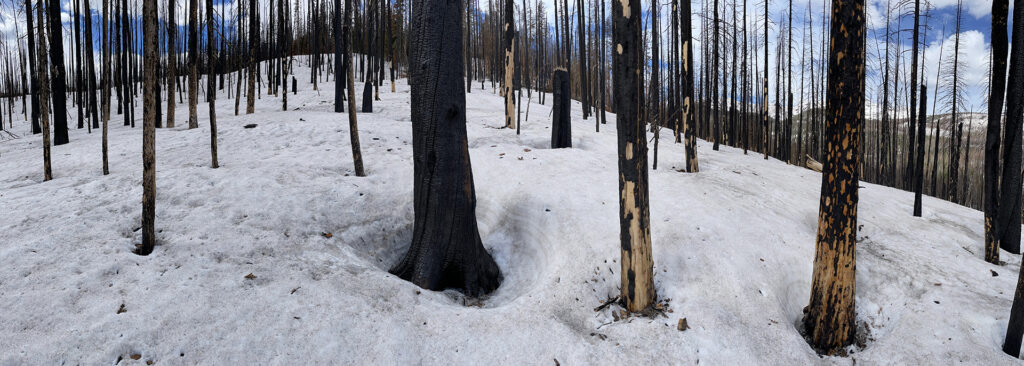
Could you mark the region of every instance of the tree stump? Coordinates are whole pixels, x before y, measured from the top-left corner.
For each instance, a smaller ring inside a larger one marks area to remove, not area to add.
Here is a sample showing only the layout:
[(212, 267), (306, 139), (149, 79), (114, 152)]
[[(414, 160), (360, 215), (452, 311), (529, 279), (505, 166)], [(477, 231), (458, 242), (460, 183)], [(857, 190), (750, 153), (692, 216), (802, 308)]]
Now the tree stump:
[(552, 131), (551, 148), (572, 148), (571, 135), (570, 98), (570, 85), (568, 72), (563, 68), (559, 68), (554, 71), (552, 81), (554, 102), (553, 103)]
[(364, 85), (362, 104), (362, 113), (373, 113), (373, 90), (372, 85), (368, 80)]

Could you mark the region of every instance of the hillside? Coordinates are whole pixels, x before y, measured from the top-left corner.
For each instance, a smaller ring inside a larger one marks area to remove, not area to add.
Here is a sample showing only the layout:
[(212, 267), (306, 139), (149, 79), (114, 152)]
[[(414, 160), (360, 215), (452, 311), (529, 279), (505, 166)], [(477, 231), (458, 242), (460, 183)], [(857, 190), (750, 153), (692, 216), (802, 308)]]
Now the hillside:
[[(112, 116), (110, 131), (111, 175), (100, 174), (100, 134), (71, 130), (71, 144), (54, 148), (54, 181), (42, 182), (42, 140), (19, 118), (13, 131), (23, 137), (0, 142), (0, 309), (0, 364), (203, 364), (726, 364), (1014, 364), (1000, 349), (1021, 257), (1002, 252), (1006, 265), (996, 267), (982, 261), (982, 213), (937, 199), (925, 198), (923, 219), (911, 217), (912, 193), (862, 183), (857, 254), (857, 311), (865, 348), (852, 347), (849, 357), (819, 357), (795, 328), (809, 297), (821, 174), (723, 146), (720, 152), (699, 141), (700, 174), (680, 173), (684, 149), (667, 138), (661, 143), (659, 169), (650, 173), (650, 189), (656, 289), (669, 306), (663, 317), (618, 319), (617, 306), (593, 310), (619, 291), (615, 115), (599, 131), (574, 108), (573, 149), (550, 150), (550, 105), (530, 104), (519, 135), (503, 126), (502, 100), (488, 88), (467, 94), (468, 126), (481, 238), (504, 272), (502, 287), (484, 299), (465, 299), (454, 291), (428, 292), (387, 273), (412, 239), (412, 154), (408, 85), (401, 79), (394, 94), (386, 83), (372, 114), (358, 114), (367, 178), (353, 177), (346, 115), (333, 113), (333, 83), (321, 83), (320, 93), (300, 82), (298, 95), (289, 95), (289, 112), (280, 112), (280, 99), (263, 95), (254, 114), (233, 116), (234, 100), (220, 97), (218, 107), (220, 169), (209, 168), (209, 131), (205, 105), (200, 108), (200, 129), (186, 130), (187, 108), (178, 104), (178, 128), (157, 130), (157, 248), (151, 256), (141, 257), (130, 252), (140, 239), (141, 128), (121, 127), (122, 116)], [(308, 68), (299, 67), (298, 81), (309, 80)], [(682, 317), (692, 329), (676, 330)]]

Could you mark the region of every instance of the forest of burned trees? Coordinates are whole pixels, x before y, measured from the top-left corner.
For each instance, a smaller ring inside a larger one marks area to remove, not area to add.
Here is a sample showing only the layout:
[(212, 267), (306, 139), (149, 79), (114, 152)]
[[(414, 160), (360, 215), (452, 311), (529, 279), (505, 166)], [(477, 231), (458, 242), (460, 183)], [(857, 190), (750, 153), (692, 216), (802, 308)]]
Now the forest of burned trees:
[[(1021, 211), (1021, 171), (1024, 45), (1008, 53), (1008, 0), (994, 0), (987, 105), (968, 105), (966, 77), (961, 34), (963, 3), (957, 2), (954, 19), (933, 19), (928, 2), (887, 0), (881, 27), (866, 27), (864, 10), (847, 4), (837, 10), (826, 0), (796, 10), (792, 0), (776, 0), (776, 14), (765, 0), (651, 1), (643, 12), (641, 0), (609, 1), (614, 14), (608, 15), (606, 0), (469, 0), (463, 1), (361, 0), (251, 0), (234, 2), (206, 0), (70, 0), (68, 9), (59, 1), (11, 1), (0, 4), (17, 25), (0, 39), (0, 140), (42, 133), (45, 180), (51, 179), (51, 151), (74, 140), (74, 133), (102, 133), (102, 173), (109, 174), (107, 135), (111, 119), (133, 129), (140, 120), (144, 137), (143, 241), (137, 252), (144, 255), (153, 251), (154, 129), (175, 127), (175, 104), (188, 104), (187, 128), (210, 123), (211, 168), (218, 168), (215, 101), (232, 99), (238, 116), (244, 97), (246, 114), (255, 113), (255, 99), (276, 98), (287, 112), (289, 91), (296, 93), (295, 67), (308, 68), (311, 88), (334, 82), (335, 113), (347, 109), (356, 175), (363, 175), (356, 112), (372, 113), (381, 93), (395, 92), (395, 81), (411, 75), (411, 20), (417, 6), (444, 3), (446, 17), (458, 13), (462, 32), (457, 56), (468, 93), (485, 91), (505, 97), (505, 126), (516, 129), (528, 119), (530, 102), (548, 103), (555, 69), (567, 71), (569, 98), (578, 102), (581, 119), (593, 119), (595, 131), (620, 134), (620, 156), (635, 162), (620, 166), (623, 210), (644, 229), (623, 238), (625, 251), (638, 257), (637, 270), (650, 265), (646, 187), (646, 131), (653, 131), (652, 170), (658, 167), (661, 132), (672, 133), (670, 143), (686, 143), (686, 156), (662, 156), (674, 170), (698, 172), (696, 137), (708, 141), (715, 151), (724, 145), (832, 174), (842, 170), (841, 183), (857, 184), (860, 180), (922, 193), (985, 211), (986, 260), (998, 264), (998, 247), (1019, 254)], [(852, 227), (821, 227), (818, 249), (853, 251)], [(655, 299), (649, 274), (630, 280), (629, 309), (638, 310)], [(921, 50), (929, 36), (943, 41), (934, 70), (926, 67)], [(812, 303), (808, 327), (839, 327), (822, 321), (830, 311)], [(1019, 349), (1024, 316), (1012, 318), (1007, 346)], [(1024, 8), (1014, 8), (1013, 42), (1024, 42)], [(842, 46), (857, 56), (830, 65), (839, 38)], [(824, 184), (832, 192), (842, 192), (855, 220), (857, 194)], [(615, 129), (604, 128), (606, 113), (627, 113)], [(822, 211), (849, 221), (849, 213), (825, 210), (834, 201), (823, 199)], [(855, 117), (837, 106), (840, 102), (858, 109)], [(856, 121), (852, 127), (840, 128), (840, 117)], [(821, 347), (847, 341), (821, 338)], [(862, 87), (858, 91), (849, 83), (831, 84), (846, 78)], [(826, 148), (841, 143), (846, 155)], [(14, 120), (28, 121), (22, 131), (15, 127)], [(840, 27), (829, 23), (837, 18), (850, 23)], [(200, 97), (210, 108), (199, 112)], [(823, 279), (822, 289), (836, 284)]]
[[(687, 127), (700, 139), (762, 153), (799, 166), (822, 159), (825, 73), (829, 1), (821, 0), (797, 15), (787, 0), (778, 0), (782, 13), (768, 13), (765, 1), (723, 0), (683, 4), (673, 0), (656, 0), (644, 5), (660, 8), (646, 13), (641, 28), (645, 58), (644, 123), (670, 130), (678, 143)], [(928, 2), (888, 1), (883, 29), (870, 29), (867, 40), (868, 94), (861, 173), (864, 181), (910, 190), (915, 146), (917, 84), (929, 79), (934, 85), (926, 118), (924, 193), (978, 209), (984, 208), (986, 107), (965, 103), (959, 31), (960, 6), (947, 26), (944, 18), (932, 21)], [(15, 34), (0, 34), (0, 96), (0, 122), (6, 122), (6, 138), (38, 132), (38, 83), (48, 83), (54, 145), (66, 144), (68, 129), (100, 130), (102, 121), (114, 119), (135, 127), (142, 77), (140, 2), (121, 0), (72, 0), (72, 9), (61, 9), (58, 1), (12, 1), (4, 4), (25, 27), (14, 27)], [(190, 103), (189, 127), (196, 127), (196, 100), (209, 101), (210, 84), (240, 108), (242, 94), (247, 112), (253, 100), (270, 93), (287, 102), (282, 94), (295, 66), (310, 67), (313, 87), (332, 80), (341, 62), (335, 62), (335, 10), (341, 3), (329, 0), (278, 0), (233, 2), (215, 1), (209, 8), (195, 0), (160, 0), (157, 5), (159, 50), (157, 99), (161, 99), (156, 128), (175, 126), (174, 104)], [(464, 34), (467, 93), (479, 89), (505, 94), (504, 84), (511, 80), (517, 97), (547, 103), (550, 90), (552, 70), (561, 67), (569, 71), (572, 99), (581, 102), (583, 119), (595, 118), (595, 129), (600, 130), (607, 112), (613, 112), (610, 59), (611, 25), (603, 0), (469, 0), (465, 2)], [(410, 0), (353, 0), (351, 36), (356, 88), (354, 96), (379, 95), (384, 80), (406, 77)], [(930, 70), (905, 48), (922, 44), (930, 37), (957, 35), (951, 45), (941, 48), (937, 70)], [(516, 44), (512, 79), (505, 79), (506, 35), (503, 26), (510, 18)], [(50, 70), (35, 70), (39, 42), (49, 42)], [(16, 114), (33, 121), (31, 131), (11, 131)], [(64, 27), (45, 27), (63, 11), (74, 16)], [(42, 18), (25, 9), (32, 5), (43, 6)], [(513, 99), (517, 120), (528, 112)], [(217, 78), (213, 84), (197, 82), (207, 75)], [(692, 104), (684, 106), (684, 95), (692, 95)], [(685, 87), (689, 73), (693, 88)], [(685, 68), (684, 55), (693, 57)], [(356, 104), (372, 108), (372, 101)], [(215, 22), (207, 29), (205, 19)]]

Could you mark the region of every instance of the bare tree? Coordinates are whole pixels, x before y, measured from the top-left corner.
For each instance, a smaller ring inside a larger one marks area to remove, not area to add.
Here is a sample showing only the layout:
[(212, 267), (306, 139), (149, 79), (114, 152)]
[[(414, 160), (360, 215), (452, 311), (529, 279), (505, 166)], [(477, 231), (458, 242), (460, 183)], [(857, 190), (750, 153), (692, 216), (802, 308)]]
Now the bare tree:
[(864, 38), (865, 25), (864, 0), (845, 1), (833, 0), (828, 76), (826, 140), (827, 145), (822, 178), (819, 220), (810, 299), (803, 321), (811, 345), (821, 352), (832, 354), (853, 342), (855, 330), (855, 255), (856, 237), (861, 128), (863, 123), (864, 91)]

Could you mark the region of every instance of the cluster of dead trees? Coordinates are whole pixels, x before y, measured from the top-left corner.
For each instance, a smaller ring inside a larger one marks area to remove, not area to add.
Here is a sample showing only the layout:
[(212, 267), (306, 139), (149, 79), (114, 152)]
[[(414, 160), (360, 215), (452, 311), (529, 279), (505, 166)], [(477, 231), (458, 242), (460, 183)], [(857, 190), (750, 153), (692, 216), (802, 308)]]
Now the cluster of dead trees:
[[(661, 128), (670, 128), (677, 143), (684, 143), (685, 172), (698, 173), (697, 137), (710, 142), (716, 151), (722, 143), (794, 164), (819, 161), (823, 176), (811, 296), (802, 324), (812, 347), (831, 354), (854, 342), (858, 183), (863, 180), (916, 191), (914, 214), (920, 217), (925, 186), (936, 197), (970, 205), (982, 197), (985, 214), (985, 260), (999, 265), (999, 249), (1020, 253), (1022, 128), (1024, 111), (1024, 3), (1015, 6), (1012, 55), (1007, 32), (1009, 0), (994, 0), (992, 14), (992, 62), (982, 185), (971, 184), (971, 118), (967, 123), (966, 150), (964, 154), (963, 86), (959, 56), (961, 3), (957, 7), (953, 53), (936, 73), (931, 116), (927, 116), (926, 74), (919, 53), (929, 13), (920, 1), (887, 3), (884, 34), (867, 41), (863, 0), (823, 2), (820, 17), (808, 6), (804, 24), (794, 26), (793, 1), (780, 22), (773, 22), (765, 0), (763, 14), (748, 16), (755, 5), (743, 0), (703, 0), (696, 18), (690, 1), (652, 0), (645, 12), (641, 0), (610, 1), (611, 16), (607, 18), (605, 0), (555, 0), (551, 16), (541, 0), (487, 0), (485, 11), (481, 0), (372, 0), (238, 1), (228, 10), (225, 3), (142, 0), (141, 26), (134, 14), (140, 4), (125, 0), (103, 0), (97, 22), (89, 0), (73, 0), (72, 40), (65, 43), (60, 0), (26, 1), (21, 12), (27, 25), (25, 38), (18, 34), (17, 57), (4, 46), (4, 68), (20, 70), (0, 82), (8, 99), (8, 127), (17, 95), (34, 133), (43, 133), (45, 180), (52, 179), (50, 145), (68, 144), (68, 99), (77, 110), (78, 129), (102, 130), (102, 174), (109, 174), (107, 133), (113, 107), (127, 126), (135, 127), (136, 99), (142, 89), (143, 163), (142, 241), (136, 253), (149, 255), (155, 247), (155, 129), (175, 126), (175, 104), (188, 103), (188, 128), (199, 128), (199, 93), (203, 90), (211, 135), (211, 167), (217, 168), (216, 94), (234, 98), (236, 116), (245, 97), (247, 114), (256, 112), (254, 100), (274, 96), (287, 112), (288, 81), (296, 94), (295, 65), (303, 63), (310, 68), (310, 83), (315, 91), (322, 82), (334, 81), (334, 112), (348, 112), (354, 172), (365, 176), (359, 144), (356, 108), (356, 80), (362, 81), (360, 113), (371, 113), (386, 79), (409, 77), (414, 145), (414, 231), (411, 247), (391, 272), (426, 289), (458, 288), (473, 297), (491, 292), (501, 284), (501, 271), (482, 245), (475, 216), (476, 197), (467, 143), (465, 97), (478, 84), (505, 98), (504, 126), (519, 132), (534, 94), (544, 104), (548, 93), (556, 96), (552, 147), (571, 147), (570, 100), (579, 100), (583, 119), (593, 118), (599, 133), (608, 111), (616, 114), (620, 200), (621, 298), (628, 311), (641, 311), (655, 303), (648, 189), (648, 132), (654, 133), (651, 169), (657, 169)], [(1022, 271), (1003, 349), (1016, 356), (1024, 330), (1024, 275)], [(879, 64), (878, 109), (866, 110), (868, 51), (873, 42)], [(769, 47), (775, 48), (774, 97), (770, 95)], [(701, 21), (700, 48), (694, 51), (693, 19)], [(909, 41), (902, 25), (906, 17), (914, 19)], [(902, 50), (904, 40), (912, 43), (909, 62)], [(952, 109), (946, 114), (935, 111), (940, 100)], [(793, 45), (794, 31), (804, 34), (797, 50)], [(188, 14), (182, 34), (178, 14)], [(698, 72), (694, 61), (696, 52), (702, 61)]]

